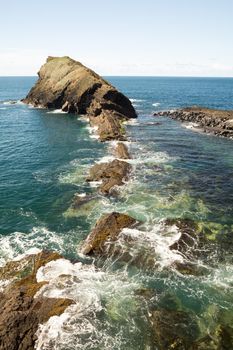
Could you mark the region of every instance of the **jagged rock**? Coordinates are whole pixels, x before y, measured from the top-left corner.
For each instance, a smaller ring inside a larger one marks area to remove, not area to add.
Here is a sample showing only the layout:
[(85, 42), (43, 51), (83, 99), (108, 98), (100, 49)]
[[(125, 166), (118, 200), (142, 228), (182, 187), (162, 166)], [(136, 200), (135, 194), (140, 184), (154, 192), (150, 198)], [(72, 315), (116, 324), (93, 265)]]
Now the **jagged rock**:
[(217, 110), (200, 107), (189, 107), (187, 108), (177, 110), (156, 112), (154, 115), (157, 116), (168, 116), (175, 119), (179, 120), (183, 122), (193, 122), (197, 124), (204, 132), (212, 133), (216, 135), (227, 137), (233, 137), (233, 110)]
[(122, 159), (130, 159), (130, 155), (127, 147), (124, 143), (120, 142), (118, 142), (116, 147), (114, 151), (116, 157)]
[(35, 294), (44, 284), (44, 282), (37, 283), (36, 274), (39, 268), (45, 265), (49, 262), (60, 258), (61, 257), (58, 253), (42, 252), (35, 255), (30, 255), (18, 261), (12, 261), (8, 263), (4, 267), (0, 269), (0, 275), (2, 280), (6, 280), (11, 279), (11, 282), (5, 288), (1, 294), (0, 303), (0, 350), (30, 350), (34, 349), (36, 338), (35, 334), (38, 328), (39, 324), (46, 322), (51, 317), (55, 315), (60, 315), (68, 306), (72, 304), (72, 300), (66, 299), (59, 299), (39, 297), (35, 298)]
[(107, 163), (103, 163), (95, 164), (90, 170), (89, 175), (87, 179), (88, 182), (95, 181), (102, 181), (101, 185), (100, 185), (99, 189), (101, 193), (106, 195), (110, 193), (111, 193), (112, 190), (114, 186), (119, 186), (124, 184), (124, 180), (127, 180), (131, 167), (127, 162), (118, 160), (116, 159), (111, 162)]
[(136, 113), (129, 99), (121, 93), (116, 90), (113, 86), (94, 72), (80, 63), (66, 56), (64, 57), (48, 57), (46, 62), (41, 68), (38, 74), (39, 78), (37, 82), (23, 101), (34, 106), (61, 109), (69, 113), (73, 113), (86, 114), (90, 119), (91, 125), (97, 125), (100, 138), (103, 141), (113, 139), (123, 139), (124, 137), (121, 122), (129, 118), (133, 118), (137, 117)]
[(105, 247), (104, 247), (107, 240), (112, 240), (112, 241), (116, 240), (119, 234), (123, 228), (129, 227), (133, 227), (138, 223), (135, 219), (127, 215), (120, 213), (115, 212), (103, 215), (97, 222), (94, 228), (87, 238), (81, 248), (81, 251), (83, 254), (100, 253), (104, 251)]

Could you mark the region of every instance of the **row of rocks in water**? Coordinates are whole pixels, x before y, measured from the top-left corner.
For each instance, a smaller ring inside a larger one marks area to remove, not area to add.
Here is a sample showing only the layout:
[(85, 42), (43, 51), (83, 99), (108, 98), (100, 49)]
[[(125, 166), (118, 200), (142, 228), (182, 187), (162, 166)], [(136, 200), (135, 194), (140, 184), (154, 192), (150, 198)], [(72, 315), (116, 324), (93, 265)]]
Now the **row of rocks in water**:
[[(1, 282), (7, 282), (1, 293), (0, 310), (0, 350), (34, 349), (37, 338), (36, 335), (39, 324), (43, 324), (51, 317), (63, 313), (66, 308), (72, 304), (74, 300), (61, 298), (57, 299), (44, 297), (37, 293), (47, 282), (38, 282), (36, 277), (38, 270), (50, 262), (62, 258), (58, 253), (44, 252), (27, 256), (18, 261), (8, 262), (4, 267), (0, 268), (0, 276)], [(215, 319), (219, 318), (219, 323), (216, 329), (211, 329), (205, 337), (200, 331), (196, 316), (191, 312), (170, 306), (176, 302), (173, 296), (166, 295), (167, 300), (163, 300), (164, 306), (159, 308), (151, 302), (155, 296), (154, 290), (147, 289), (135, 291), (141, 299), (142, 305), (146, 302), (148, 310), (145, 315), (148, 320), (148, 339), (149, 349), (157, 349), (211, 350), (230, 349), (233, 343), (232, 330), (224, 320), (224, 315), (215, 313)], [(128, 256), (122, 252), (123, 245), (116, 246), (118, 241), (122, 235), (122, 229), (140, 229), (141, 223), (129, 216), (121, 213), (114, 212), (102, 216), (97, 222), (95, 226), (80, 248), (81, 253), (98, 258), (117, 257), (127, 263)], [(198, 254), (207, 242), (195, 223), (189, 220), (176, 220), (172, 219), (164, 222), (167, 227), (177, 226), (181, 233), (176, 242), (170, 246), (170, 250), (178, 250), (183, 257)], [(150, 271), (154, 267), (151, 262), (155, 263), (155, 256), (151, 255), (150, 259), (146, 260), (141, 255), (138, 260), (130, 261), (137, 266), (139, 262), (144, 264), (140, 268), (146, 269), (146, 262)], [(124, 236), (133, 249), (137, 243), (135, 238)], [(185, 272), (184, 265), (180, 272), (191, 274), (196, 273), (193, 268), (186, 268)], [(179, 270), (179, 266), (173, 266)]]
[[(52, 108), (59, 108), (69, 113), (86, 114), (89, 118), (91, 125), (95, 126), (101, 141), (112, 140), (125, 140), (126, 136), (121, 122), (137, 116), (129, 100), (103, 79), (89, 69), (67, 57), (59, 58), (50, 57), (39, 73), (39, 80), (24, 101), (37, 107)], [(0, 314), (0, 349), (7, 350), (29, 350), (34, 348), (36, 340), (36, 334), (39, 324), (46, 322), (51, 316), (60, 315), (73, 301), (69, 299), (57, 299), (40, 297), (37, 293), (46, 282), (37, 282), (36, 275), (39, 269), (51, 261), (61, 258), (59, 254), (51, 252), (42, 252), (35, 255), (30, 255), (20, 260), (7, 263), (0, 271), (1, 282), (5, 285), (1, 293)], [(231, 343), (231, 332), (222, 324), (216, 334), (210, 334), (200, 339), (197, 322), (189, 313), (180, 310), (158, 309), (149, 306), (149, 313), (144, 316), (148, 319), (149, 349), (186, 349), (190, 350), (223, 349)], [(121, 233), (126, 229), (139, 229), (142, 223), (123, 213), (112, 212), (102, 216), (79, 249), (81, 253), (98, 258), (116, 258), (125, 263), (129, 262), (137, 267), (150, 270), (155, 268), (157, 261), (153, 251), (144, 252), (132, 258), (131, 252), (137, 243), (136, 238)], [(189, 220), (173, 220), (164, 221), (164, 226), (171, 227), (176, 226), (179, 230), (180, 234), (176, 241), (168, 247), (172, 251), (177, 251), (182, 257), (181, 261), (174, 262), (173, 268), (184, 274), (200, 275), (204, 273), (195, 262), (201, 253), (208, 245), (195, 223)], [(127, 161), (130, 157), (129, 151), (124, 143), (118, 142), (114, 151), (116, 159), (107, 163), (97, 163), (91, 167), (86, 181), (100, 181), (99, 191), (100, 195), (111, 195), (116, 194), (116, 188), (124, 184), (133, 168)], [(77, 210), (96, 195), (92, 195), (83, 198), (76, 195), (71, 206)], [(154, 291), (138, 291), (144, 300), (154, 294)], [(123, 252), (122, 238), (128, 249)], [(190, 263), (190, 256), (194, 262)]]
[[(36, 107), (61, 109), (66, 112), (87, 115), (90, 123), (96, 130), (101, 141), (114, 140), (125, 140), (125, 132), (122, 124), (127, 119), (137, 117), (135, 110), (128, 99), (107, 82), (95, 73), (80, 63), (66, 57), (59, 58), (49, 57), (38, 73), (39, 79), (23, 101)], [(36, 295), (45, 282), (37, 282), (36, 275), (40, 267), (45, 266), (48, 262), (62, 258), (59, 254), (52, 252), (42, 252), (36, 255), (29, 255), (18, 261), (8, 262), (4, 267), (0, 268), (0, 275), (2, 288), (0, 306), (1, 313), (0, 318), (0, 350), (29, 350), (34, 348), (37, 339), (36, 334), (39, 324), (43, 324), (52, 316), (61, 314), (73, 301), (69, 299), (62, 299), (46, 298)], [(101, 195), (113, 195), (115, 186), (122, 186), (128, 177), (132, 167), (125, 160), (131, 158), (127, 147), (123, 142), (118, 142), (114, 151), (116, 159), (111, 162), (96, 164), (91, 167), (86, 182), (95, 181), (100, 182), (99, 191)], [(104, 249), (104, 244), (109, 237), (117, 236), (124, 227), (132, 227), (137, 221), (124, 214), (112, 213), (101, 218), (82, 246), (82, 253), (89, 254), (92, 250), (96, 252)], [(85, 199), (75, 195), (71, 208), (77, 209), (93, 198), (93, 194)]]
[(168, 111), (164, 111), (156, 112), (153, 116), (167, 116), (172, 118), (184, 122), (190, 122), (194, 123), (203, 131), (207, 133), (212, 133), (221, 136), (231, 138), (233, 137), (233, 111), (223, 110), (217, 110), (199, 107), (190, 107), (182, 109)]

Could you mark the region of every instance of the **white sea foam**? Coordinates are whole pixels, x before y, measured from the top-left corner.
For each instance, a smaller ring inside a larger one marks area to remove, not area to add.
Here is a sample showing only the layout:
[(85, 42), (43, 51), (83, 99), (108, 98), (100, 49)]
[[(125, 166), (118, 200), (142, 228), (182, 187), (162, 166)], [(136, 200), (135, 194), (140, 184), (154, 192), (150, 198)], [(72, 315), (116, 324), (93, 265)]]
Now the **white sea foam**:
[(151, 104), (155, 107), (161, 106), (160, 105), (160, 103), (158, 102)]
[(10, 100), (9, 101), (5, 101), (4, 100), (3, 105), (12, 105), (17, 104), (22, 101)]
[(127, 160), (129, 163), (137, 165), (138, 164), (150, 164), (148, 163), (155, 164), (160, 164), (170, 162), (176, 160), (176, 158), (174, 157), (169, 156), (166, 152), (146, 152), (146, 154), (145, 155), (143, 151), (137, 158)]
[(161, 222), (150, 226), (146, 229), (133, 229), (127, 228), (123, 229), (117, 241), (118, 242), (114, 242), (114, 248), (117, 252), (118, 248), (122, 252), (127, 251), (131, 257), (133, 261), (139, 261), (143, 259), (144, 268), (146, 268), (146, 262), (149, 258), (150, 265), (147, 267), (151, 267), (152, 258), (154, 261), (154, 265), (162, 267), (168, 266), (172, 265), (175, 261), (183, 261), (183, 257), (179, 253), (175, 251), (170, 249), (170, 246), (176, 242), (180, 238), (181, 234), (176, 226), (166, 227), (165, 228), (162, 222)]
[(25, 253), (18, 255), (12, 260), (14, 261), (18, 261), (30, 255), (35, 255), (41, 252), (42, 250), (38, 248), (32, 247), (34, 248), (29, 248), (29, 249), (25, 251)]
[(89, 118), (85, 115), (79, 115), (77, 119), (82, 122), (87, 123), (89, 122)]
[[(108, 328), (108, 318), (124, 318), (128, 316), (128, 311), (125, 306), (131, 307), (131, 304), (127, 301), (132, 299), (132, 291), (139, 288), (140, 285), (132, 279), (129, 282), (124, 272), (109, 273), (98, 270), (93, 265), (83, 265), (81, 262), (73, 264), (69, 261), (64, 259), (58, 259), (58, 260), (50, 262), (45, 266), (40, 268), (37, 273), (37, 282), (45, 281), (49, 283), (42, 287), (36, 296), (40, 295), (51, 298), (67, 298), (73, 300), (74, 304), (68, 307), (62, 315), (52, 317), (44, 324), (40, 326), (37, 332), (36, 350), (68, 348), (83, 349), (92, 349), (93, 345), (103, 349), (112, 349), (115, 345), (119, 338), (114, 335), (110, 335)], [(97, 315), (101, 312), (108, 317), (100, 320)]]
[(8, 108), (4, 107), (0, 107), (0, 110), (6, 110)]
[(0, 266), (4, 265), (7, 261), (20, 258), (23, 254), (29, 254), (26, 252), (30, 252), (30, 249), (39, 249), (37, 250), (45, 249), (49, 246), (56, 250), (64, 251), (64, 242), (62, 238), (54, 232), (50, 231), (44, 227), (34, 227), (29, 233), (17, 232), (8, 235), (4, 235), (0, 236)]
[(229, 264), (219, 264), (218, 268), (214, 269), (212, 269), (211, 273), (206, 277), (204, 279), (205, 283), (214, 287), (217, 287), (226, 290), (232, 291), (233, 281), (233, 266)]
[(97, 161), (95, 162), (98, 164), (107, 163), (112, 161), (117, 158), (115, 158), (115, 157), (111, 155), (108, 155), (103, 157)]
[(56, 110), (48, 111), (47, 114), (65, 114), (69, 113), (61, 110), (63, 109), (54, 109)]
[(101, 179), (100, 181), (90, 181), (89, 183), (90, 187), (96, 188), (100, 186), (102, 183)]
[(86, 197), (86, 193), (81, 193), (76, 196), (83, 198)]
[(142, 102), (146, 100), (141, 99), (137, 99), (131, 98), (130, 100), (132, 103), (137, 102), (135, 103), (139, 102), (137, 103)]
[(90, 138), (97, 139), (99, 139), (98, 130), (98, 126), (92, 126), (88, 125), (87, 127), (86, 125), (86, 128), (88, 131), (90, 135)]
[(193, 122), (188, 122), (190, 123), (184, 123), (183, 126), (188, 129), (197, 129), (199, 125), (198, 124)]
[(140, 124), (138, 120), (136, 119), (138, 118), (132, 118), (130, 119), (129, 119), (123, 122), (124, 125), (139, 125)]

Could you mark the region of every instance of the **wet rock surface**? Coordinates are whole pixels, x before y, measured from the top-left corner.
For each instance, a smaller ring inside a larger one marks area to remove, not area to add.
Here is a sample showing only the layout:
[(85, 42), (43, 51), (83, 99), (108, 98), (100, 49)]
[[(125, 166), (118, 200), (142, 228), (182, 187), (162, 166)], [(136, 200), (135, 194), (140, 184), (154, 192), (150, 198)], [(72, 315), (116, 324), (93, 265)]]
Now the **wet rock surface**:
[(78, 62), (66, 56), (64, 57), (49, 57), (38, 73), (39, 79), (23, 101), (36, 107), (40, 107), (52, 109), (61, 109), (66, 112), (71, 113), (84, 114), (90, 117), (91, 126), (98, 125), (98, 133), (101, 141), (116, 139), (124, 139), (124, 134), (121, 123), (125, 120), (131, 118), (136, 118), (137, 116), (133, 106), (128, 98), (118, 91), (110, 84), (90, 69)]
[(100, 193), (106, 195), (110, 194), (114, 194), (113, 191), (115, 186), (119, 186), (123, 185), (128, 178), (129, 174), (131, 170), (131, 165), (124, 161), (118, 160), (116, 159), (111, 162), (107, 163), (98, 163), (91, 167), (87, 180), (88, 182), (97, 181), (101, 181), (99, 188)]
[(129, 159), (131, 158), (127, 147), (124, 143), (120, 142), (118, 142), (116, 147), (114, 151), (114, 153), (117, 158), (124, 159)]
[(127, 227), (133, 227), (137, 225), (137, 221), (133, 218), (127, 215), (120, 213), (114, 212), (109, 214), (103, 215), (97, 222), (93, 230), (86, 239), (81, 248), (81, 252), (84, 254), (99, 253), (104, 252), (107, 239), (112, 241), (116, 240), (119, 234), (122, 230)]
[(197, 127), (201, 128), (204, 132), (211, 133), (221, 136), (232, 138), (233, 136), (233, 111), (227, 110), (217, 110), (199, 107), (190, 107), (186, 108), (177, 110), (156, 112), (153, 116), (167, 116), (180, 121), (185, 122), (192, 122), (197, 124)]
[(18, 261), (12, 261), (6, 264), (0, 271), (1, 281), (11, 279), (10, 283), (5, 287), (1, 293), (0, 308), (0, 350), (29, 350), (34, 349), (36, 338), (35, 334), (38, 328), (39, 324), (46, 322), (50, 317), (61, 314), (68, 306), (72, 304), (72, 300), (66, 299), (59, 299), (39, 297), (34, 297), (44, 283), (38, 283), (36, 279), (36, 274), (39, 268), (51, 261), (59, 259), (60, 255), (56, 253), (44, 252), (34, 255), (30, 255)]
[(162, 310), (158, 310), (152, 311), (150, 319), (152, 327), (153, 333), (154, 341), (158, 349), (161, 350), (176, 349), (183, 350), (190, 349), (190, 344), (197, 338), (199, 333), (197, 324), (194, 318), (189, 314), (184, 311), (167, 310), (166, 309)]

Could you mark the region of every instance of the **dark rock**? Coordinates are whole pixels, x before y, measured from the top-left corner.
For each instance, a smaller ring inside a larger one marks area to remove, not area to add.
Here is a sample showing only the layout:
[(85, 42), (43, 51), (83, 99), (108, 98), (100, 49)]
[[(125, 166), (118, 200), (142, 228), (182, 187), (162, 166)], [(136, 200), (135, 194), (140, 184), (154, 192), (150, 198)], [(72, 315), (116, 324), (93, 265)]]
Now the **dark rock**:
[(179, 311), (162, 309), (163, 310), (157, 310), (152, 312), (150, 319), (152, 326), (154, 336), (154, 340), (155, 344), (159, 350), (185, 350), (190, 349), (190, 345), (196, 340), (199, 334), (199, 330), (196, 322), (194, 318), (188, 313), (183, 311)]
[(88, 195), (84, 197), (80, 197), (79, 195), (75, 195), (71, 205), (71, 208), (77, 210), (81, 208), (85, 205), (91, 201), (92, 201), (96, 199), (96, 195), (95, 195), (89, 194), (91, 195)]
[(153, 116), (168, 116), (174, 119), (179, 120), (183, 122), (193, 122), (197, 124), (203, 131), (208, 133), (212, 133), (216, 135), (227, 137), (233, 137), (233, 111), (225, 110), (217, 110), (200, 107), (190, 107), (186, 108), (173, 111), (166, 111), (156, 112)]
[(26, 257), (19, 261), (13, 261), (6, 264), (0, 271), (1, 279), (6, 279), (13, 278), (13, 280), (4, 290), (1, 294), (0, 305), (0, 350), (30, 350), (34, 349), (36, 338), (36, 334), (39, 324), (46, 322), (49, 318), (55, 315), (61, 315), (68, 306), (72, 304), (72, 300), (66, 299), (58, 299), (39, 297), (34, 298), (36, 293), (44, 284), (44, 282), (37, 283), (36, 274), (39, 268), (50, 261), (60, 258), (60, 255), (56, 253), (42, 252), (38, 254)]
[(135, 219), (127, 215), (120, 213), (115, 212), (103, 215), (97, 222), (94, 228), (85, 241), (81, 248), (81, 252), (84, 254), (99, 253), (103, 252), (105, 249), (105, 245), (106, 241), (110, 239), (112, 241), (116, 240), (119, 234), (123, 228), (129, 227), (133, 227), (138, 223)]
[(73, 113), (86, 114), (90, 119), (91, 125), (98, 125), (98, 131), (101, 141), (113, 139), (124, 139), (123, 130), (121, 124), (123, 120), (137, 117), (136, 113), (131, 103), (128, 98), (118, 91), (109, 83), (94, 72), (76, 61), (68, 57), (48, 57), (47, 61), (41, 68), (38, 74), (39, 78), (37, 82), (23, 101), (34, 106), (40, 106), (46, 108), (52, 108), (61, 109), (69, 113)]
[(116, 186), (120, 186), (124, 184), (124, 180), (127, 180), (131, 167), (127, 162), (118, 160), (113, 160), (112, 162), (95, 164), (90, 170), (89, 175), (87, 179), (88, 182), (93, 181), (102, 181), (102, 183), (99, 188), (101, 193), (106, 195), (112, 192), (113, 187)]

